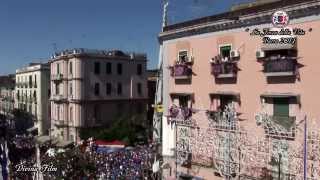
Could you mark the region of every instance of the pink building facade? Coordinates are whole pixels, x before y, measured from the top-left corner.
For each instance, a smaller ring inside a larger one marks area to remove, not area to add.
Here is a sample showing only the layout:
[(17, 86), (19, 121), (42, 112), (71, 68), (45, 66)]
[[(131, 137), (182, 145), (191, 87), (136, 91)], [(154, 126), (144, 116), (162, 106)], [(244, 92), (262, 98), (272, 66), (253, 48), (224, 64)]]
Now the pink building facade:
[[(214, 179), (256, 177), (288, 178), (301, 179), (303, 175), (303, 142), (314, 134), (315, 146), (320, 144), (319, 128), (320, 124), (319, 97), (320, 87), (316, 82), (316, 78), (320, 75), (317, 43), (320, 38), (320, 30), (319, 1), (299, 1), (283, 2), (279, 1), (254, 7), (250, 7), (204, 18), (167, 26), (159, 35), (163, 65), (163, 104), (165, 108), (162, 125), (162, 155), (171, 168), (171, 176), (178, 175), (187, 175), (207, 179)], [(271, 22), (272, 14), (278, 10), (286, 11), (290, 17), (290, 24), (285, 28), (301, 28), (307, 33), (302, 36), (289, 36), (297, 40), (293, 45), (276, 44), (278, 45), (263, 44), (262, 37), (249, 35), (255, 29), (274, 28)], [(319, 166), (319, 157), (305, 164), (308, 177), (316, 179), (320, 177)], [(236, 122), (225, 121), (228, 111), (227, 107), (232, 107)], [(163, 169), (163, 177), (169, 177), (170, 173), (168, 169)], [(280, 152), (280, 160), (276, 161), (275, 152)], [(308, 131), (304, 131), (304, 121), (310, 127)], [(269, 121), (263, 121), (262, 114), (267, 115)], [(290, 159), (295, 152), (300, 158)], [(307, 144), (311, 153), (314, 145)], [(316, 149), (315, 156), (320, 154)], [(278, 172), (279, 165), (283, 169)], [(271, 165), (273, 160), (278, 163)]]
[(51, 86), (52, 90), (51, 97), (51, 121), (53, 129), (52, 135), (68, 141), (79, 141), (80, 137), (79, 133), (81, 128), (100, 127), (108, 127), (116, 120), (125, 115), (139, 114), (142, 118), (141, 123), (146, 123), (145, 118), (145, 112), (147, 100), (147, 88), (146, 57), (144, 54), (128, 53), (124, 53), (120, 51), (113, 51), (78, 49), (67, 50), (55, 55), (51, 61)]

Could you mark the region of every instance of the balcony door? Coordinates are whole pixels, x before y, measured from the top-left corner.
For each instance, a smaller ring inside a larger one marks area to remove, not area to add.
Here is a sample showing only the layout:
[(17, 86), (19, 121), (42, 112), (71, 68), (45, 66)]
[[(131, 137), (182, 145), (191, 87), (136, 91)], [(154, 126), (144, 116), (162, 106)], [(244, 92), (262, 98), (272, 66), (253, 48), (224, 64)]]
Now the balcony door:
[(221, 95), (220, 98), (220, 107), (222, 111), (225, 111), (226, 110), (226, 106), (230, 105), (230, 103), (231, 105), (233, 101), (234, 103), (234, 96), (230, 95)]
[(277, 117), (289, 117), (289, 98), (274, 98), (273, 101), (273, 115)]

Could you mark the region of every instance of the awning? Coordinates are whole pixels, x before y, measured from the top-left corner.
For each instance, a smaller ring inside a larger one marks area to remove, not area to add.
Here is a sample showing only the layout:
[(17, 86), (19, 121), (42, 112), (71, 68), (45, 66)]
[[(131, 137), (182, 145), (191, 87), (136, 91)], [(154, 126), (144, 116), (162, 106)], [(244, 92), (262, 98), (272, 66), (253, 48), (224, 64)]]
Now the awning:
[(262, 94), (261, 97), (277, 98), (286, 98), (293, 97), (297, 97), (301, 96), (299, 94), (291, 93), (284, 93), (270, 92), (266, 92)]
[(261, 48), (262, 51), (266, 51), (279, 50), (295, 49), (296, 47), (296, 45), (294, 44), (263, 44)]
[(173, 92), (169, 94), (172, 96), (193, 96), (194, 94), (195, 93), (187, 92)]
[(50, 137), (48, 136), (38, 136), (37, 138), (36, 136), (36, 140), (39, 144), (43, 144), (50, 141)]
[(268, 98), (296, 98), (298, 104), (300, 104), (301, 97), (300, 94), (290, 93), (284, 93), (270, 92), (266, 92), (262, 94), (261, 97)]
[(235, 97), (239, 100), (240, 100), (240, 93), (239, 92), (231, 91), (217, 91), (213, 93), (210, 93), (210, 96), (212, 96), (216, 95), (221, 96), (225, 95), (226, 97), (226, 95), (230, 96), (234, 96)]
[(38, 130), (38, 127), (34, 126), (35, 127), (32, 127), (26, 130), (30, 133)]

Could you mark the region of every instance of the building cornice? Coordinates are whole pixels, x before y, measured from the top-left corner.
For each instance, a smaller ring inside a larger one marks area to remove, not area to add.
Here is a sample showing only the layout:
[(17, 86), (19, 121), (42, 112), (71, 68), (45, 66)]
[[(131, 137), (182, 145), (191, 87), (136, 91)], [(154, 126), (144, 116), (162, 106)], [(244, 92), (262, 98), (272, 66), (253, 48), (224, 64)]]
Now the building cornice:
[(278, 7), (274, 9), (265, 10), (258, 13), (253, 14), (249, 15), (245, 15), (238, 13), (239, 20), (231, 20), (238, 14), (234, 12), (223, 13), (224, 17), (220, 17), (221, 15), (212, 16), (210, 21), (210, 16), (205, 23), (200, 20), (195, 20), (174, 25), (170, 26), (164, 28), (164, 32), (160, 33), (159, 38), (160, 44), (164, 41), (175, 39), (207, 33), (223, 31), (240, 28), (245, 28), (251, 26), (266, 24), (271, 24), (271, 17), (273, 13), (277, 10), (283, 10), (287, 12), (291, 20), (296, 19), (302, 18), (315, 15), (319, 15), (320, 11), (320, 4), (318, 0), (310, 2), (297, 4), (291, 6), (285, 7)]

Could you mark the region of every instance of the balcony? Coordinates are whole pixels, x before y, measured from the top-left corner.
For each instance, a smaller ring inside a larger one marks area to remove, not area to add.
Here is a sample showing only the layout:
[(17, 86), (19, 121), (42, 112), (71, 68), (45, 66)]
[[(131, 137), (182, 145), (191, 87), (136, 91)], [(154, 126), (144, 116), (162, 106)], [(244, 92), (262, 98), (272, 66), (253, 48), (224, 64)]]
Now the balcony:
[(172, 67), (171, 68), (171, 76), (175, 78), (176, 79), (187, 79), (191, 78), (192, 74), (192, 70), (191, 65), (183, 64), (177, 64)]
[(51, 99), (53, 101), (58, 101), (56, 102), (64, 101), (67, 99), (62, 95), (53, 95)]
[(270, 136), (275, 136), (279, 137), (292, 138), (295, 136), (296, 124), (296, 117), (288, 116), (277, 116), (269, 115), (265, 115), (258, 118), (256, 116), (257, 122), (258, 126), (259, 125), (261, 124), (264, 128), (266, 134)]
[(174, 105), (169, 108), (168, 122), (172, 122), (177, 123), (177, 124), (186, 126), (195, 127), (196, 125), (196, 124), (192, 119), (192, 115), (193, 111), (192, 108), (186, 107), (178, 107), (175, 105)]
[(294, 76), (296, 75), (297, 67), (297, 62), (296, 58), (292, 58), (286, 57), (288, 58), (280, 58), (272, 60), (265, 60), (263, 66), (264, 66), (264, 70), (263, 71), (267, 77), (280, 76)]
[(222, 130), (235, 130), (237, 129), (237, 125), (238, 119), (236, 118), (232, 118), (232, 117), (228, 119), (226, 115), (226, 113), (219, 111), (209, 111), (208, 110), (207, 115), (209, 119), (209, 127)]
[(54, 120), (54, 125), (58, 128), (68, 127), (68, 123), (62, 120)]
[(219, 63), (212, 63), (211, 66), (211, 73), (217, 78), (233, 78), (237, 77), (238, 67), (236, 62), (221, 62)]
[(63, 79), (63, 74), (60, 73), (58, 74), (51, 75), (51, 80), (56, 82), (64, 80)]

